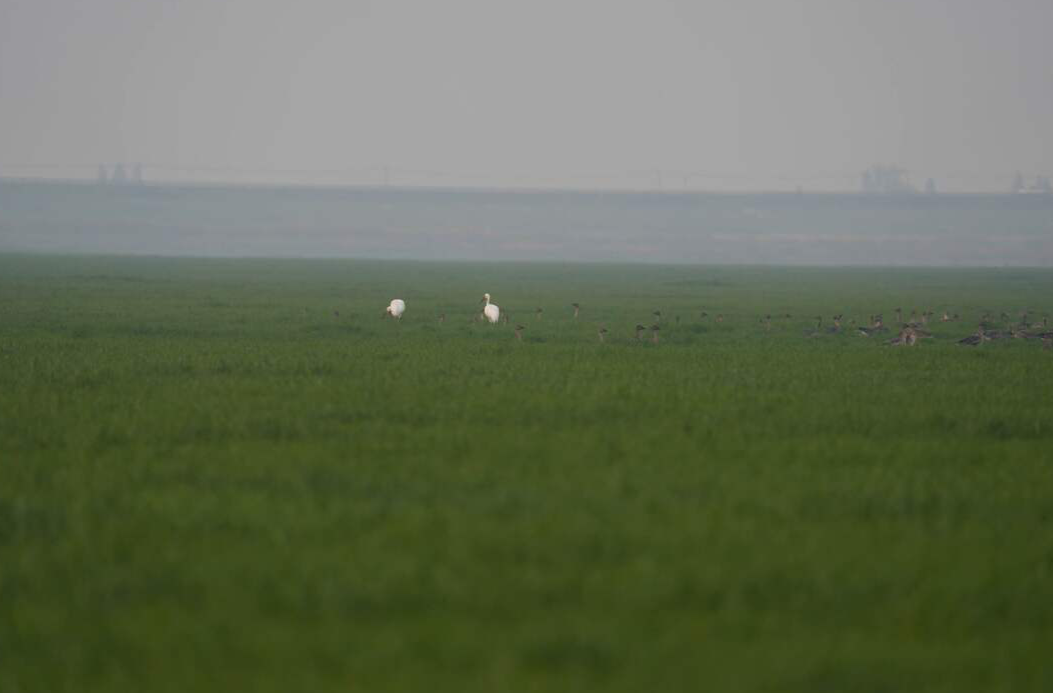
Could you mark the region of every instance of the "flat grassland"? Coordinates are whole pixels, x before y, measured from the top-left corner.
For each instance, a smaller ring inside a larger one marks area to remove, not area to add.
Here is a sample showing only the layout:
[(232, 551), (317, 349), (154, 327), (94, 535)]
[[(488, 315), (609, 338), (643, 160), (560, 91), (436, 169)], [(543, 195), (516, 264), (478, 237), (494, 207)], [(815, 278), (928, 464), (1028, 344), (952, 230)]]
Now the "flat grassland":
[[(913, 270), (59, 257), (0, 255), (0, 691), (603, 691), (1050, 691), (1053, 678), (1053, 355), (1034, 340), (1001, 340), (973, 348), (957, 345), (985, 312), (1041, 315), (1053, 308), (1053, 274), (1047, 270)], [(817, 315), (892, 321), (895, 307), (962, 314), (913, 348), (891, 348), (853, 333), (812, 335)], [(472, 321), (485, 290), (512, 318), (493, 327)], [(661, 310), (659, 344), (632, 338), (635, 324), (652, 325)], [(394, 296), (409, 304), (401, 324), (379, 317)]]

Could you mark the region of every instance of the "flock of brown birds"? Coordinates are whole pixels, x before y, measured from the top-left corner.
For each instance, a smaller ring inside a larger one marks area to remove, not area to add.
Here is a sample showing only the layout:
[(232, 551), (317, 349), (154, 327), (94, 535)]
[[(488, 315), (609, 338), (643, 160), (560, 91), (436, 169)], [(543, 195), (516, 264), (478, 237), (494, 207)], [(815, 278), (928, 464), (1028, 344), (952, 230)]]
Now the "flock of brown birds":
[[(958, 344), (965, 346), (980, 346), (986, 342), (1005, 339), (1024, 339), (1041, 340), (1044, 350), (1053, 350), (1053, 330), (1050, 330), (1048, 317), (1043, 317), (1040, 322), (1031, 322), (1029, 312), (1025, 311), (1020, 314), (1018, 323), (1007, 313), (1001, 312), (998, 325), (992, 313), (985, 313), (981, 318), (976, 332), (958, 340)], [(898, 333), (883, 341), (883, 345), (914, 347), (920, 339), (932, 338), (933, 334), (926, 328), (933, 322), (955, 322), (961, 319), (958, 314), (951, 314), (945, 311), (938, 317), (934, 311), (913, 311), (906, 320), (902, 308), (895, 308), (896, 324), (901, 325)], [(854, 319), (846, 321), (842, 313), (832, 317), (831, 324), (824, 329), (822, 316), (816, 316), (817, 324), (815, 329), (806, 332), (806, 336), (813, 337), (852, 332), (862, 337), (871, 338), (891, 335), (891, 329), (886, 325), (882, 314), (871, 315), (865, 324), (857, 325)], [(655, 322), (649, 327), (638, 323), (634, 329), (634, 339), (641, 342), (650, 330), (650, 339), (655, 345), (659, 342), (661, 311), (657, 310), (652, 313)], [(601, 324), (596, 334), (601, 343), (605, 342), (610, 331)], [(766, 331), (771, 330), (773, 316), (769, 314), (760, 319)], [(516, 339), (522, 341), (525, 325), (517, 324), (514, 332)], [(579, 303), (572, 303), (573, 316), (576, 320), (582, 311)], [(535, 319), (542, 320), (543, 308), (536, 308)], [(716, 314), (715, 321), (721, 324), (724, 320), (724, 314)], [(699, 317), (705, 321), (711, 316), (703, 310)], [(501, 318), (504, 323), (510, 322), (506, 312)], [(790, 319), (791, 315), (785, 314), (777, 317)], [(440, 321), (445, 320), (445, 315), (440, 315)], [(679, 323), (680, 319), (677, 315), (674, 320)]]
[[(1029, 312), (1025, 311), (1020, 314), (1019, 322), (1015, 322), (1008, 313), (1002, 312), (999, 317), (1001, 328), (994, 322), (994, 315), (986, 312), (981, 318), (976, 332), (961, 339), (956, 342), (964, 346), (979, 346), (986, 342), (1003, 339), (1033, 339), (1042, 341), (1044, 350), (1053, 350), (1053, 331), (1049, 330), (1048, 318), (1044, 316), (1040, 323), (1031, 322)], [(900, 325), (899, 334), (883, 342), (889, 346), (915, 346), (918, 340), (933, 337), (932, 333), (925, 328), (937, 318), (933, 311), (912, 312), (908, 320), (904, 320), (902, 308), (895, 308), (896, 323)], [(891, 332), (884, 324), (883, 316), (879, 314), (870, 316), (868, 323), (857, 327), (852, 324), (857, 334), (864, 337), (871, 337)], [(826, 329), (827, 334), (842, 332), (843, 315), (833, 316), (833, 326)], [(938, 318), (939, 322), (954, 322), (961, 319), (958, 314), (951, 315), (946, 311)], [(824, 334), (821, 317), (819, 317), (817, 327), (809, 336), (817, 336)]]
[[(998, 318), (1000, 325), (996, 323), (993, 315), (989, 312), (982, 315), (974, 333), (956, 341), (963, 346), (976, 346), (999, 339), (1040, 339), (1045, 350), (1053, 350), (1053, 332), (1049, 327), (1049, 317), (1043, 317), (1040, 322), (1033, 322), (1030, 318), (1030, 312), (1020, 312), (1019, 321), (1015, 321), (1008, 313), (1001, 313)], [(921, 339), (932, 338), (932, 333), (926, 329), (930, 322), (937, 320), (935, 312), (929, 311), (922, 312), (912, 311), (909, 320), (903, 319), (902, 309), (896, 308), (896, 321), (900, 326), (899, 334), (884, 342), (890, 346), (913, 346)], [(889, 331), (880, 315), (875, 315), (870, 318), (869, 324), (858, 326), (856, 333), (864, 337), (871, 337)], [(959, 315), (944, 311), (937, 321), (942, 322), (954, 322), (961, 319)], [(841, 328), (840, 320), (842, 316), (834, 316), (834, 327), (831, 332), (839, 332)]]
[[(656, 310), (652, 314), (655, 319), (654, 323), (649, 328), (641, 324), (635, 325), (634, 338), (638, 341), (642, 341), (645, 333), (650, 329), (651, 335), (651, 341), (656, 344), (659, 342), (660, 324), (662, 314), (660, 310)], [(601, 343), (605, 342), (609, 331), (605, 326), (600, 325), (597, 332), (598, 339)], [(513, 331), (517, 340), (522, 341), (522, 335), (527, 326), (518, 323)], [(579, 319), (581, 308), (580, 303), (572, 303), (573, 319)], [(535, 311), (535, 320), (541, 321), (544, 311), (539, 306)], [(500, 321), (507, 324), (510, 320), (508, 313), (504, 311), (500, 317)], [(724, 319), (723, 314), (718, 314), (715, 322), (722, 323)], [(708, 313), (704, 311), (700, 314), (702, 319), (708, 318)], [(445, 322), (445, 313), (439, 316), (439, 322)], [(681, 317), (675, 316), (675, 321), (678, 325)], [(476, 320), (481, 320), (477, 315)]]

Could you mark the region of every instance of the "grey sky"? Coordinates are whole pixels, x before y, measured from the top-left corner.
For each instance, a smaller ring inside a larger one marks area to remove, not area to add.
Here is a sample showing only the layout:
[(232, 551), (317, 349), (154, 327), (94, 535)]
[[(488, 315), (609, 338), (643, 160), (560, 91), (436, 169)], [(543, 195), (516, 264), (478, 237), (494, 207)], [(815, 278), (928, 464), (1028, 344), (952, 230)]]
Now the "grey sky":
[[(530, 0), (401, 0), (166, 0), (0, 0), (0, 175), (86, 175), (100, 162), (143, 161), (152, 177), (336, 183), (375, 182), (384, 164), (394, 182), (492, 185), (651, 186), (660, 170), (666, 187), (688, 186), (702, 188), (856, 188), (860, 170), (873, 163), (898, 163), (909, 169), (916, 184), (933, 175), (944, 189), (1004, 189), (1012, 172), (1053, 174), (1053, 3), (1048, 0), (708, 0)], [(19, 167), (63, 165), (61, 169)]]

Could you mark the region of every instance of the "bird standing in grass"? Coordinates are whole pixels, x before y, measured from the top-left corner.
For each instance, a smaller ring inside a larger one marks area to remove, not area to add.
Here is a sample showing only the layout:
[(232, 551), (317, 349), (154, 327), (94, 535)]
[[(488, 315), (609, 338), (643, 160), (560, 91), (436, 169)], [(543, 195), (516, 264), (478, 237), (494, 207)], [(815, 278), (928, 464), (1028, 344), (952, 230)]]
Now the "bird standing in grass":
[(914, 328), (907, 326), (898, 335), (898, 336), (886, 342), (887, 345), (892, 346), (915, 346), (917, 338)]
[(600, 343), (605, 343), (605, 337), (608, 332), (606, 328), (601, 326), (597, 332)]
[(637, 324), (635, 328), (635, 339), (639, 341), (641, 339), (642, 335), (646, 328), (641, 324)]
[(517, 340), (522, 341), (522, 331), (526, 328), (522, 325), (517, 325), (515, 329), (515, 336)]
[(491, 303), (491, 296), (489, 293), (485, 293), (482, 300), (485, 304), (483, 311), (483, 315), (490, 324), (495, 324), (499, 321), (501, 312), (499, 307), (495, 304)]
[(660, 326), (657, 324), (651, 326), (652, 336), (652, 341), (655, 345), (659, 343), (659, 336)]
[(1043, 332), (1035, 333), (1032, 335), (1036, 338), (1042, 339), (1044, 340), (1053, 338), (1053, 331), (1047, 331)]
[(656, 323), (659, 323), (661, 319), (662, 314), (660, 310), (655, 310), (652, 314), (655, 319)]
[(385, 310), (385, 317), (389, 316), (389, 315), (397, 320), (400, 320), (406, 309), (406, 305), (404, 301), (400, 299), (393, 299)]
[(982, 324), (978, 326), (977, 332), (962, 339), (958, 340), (957, 344), (969, 346), (978, 346), (989, 339), (986, 335)]
[(572, 307), (574, 311), (573, 317), (576, 319), (579, 317), (580, 307), (581, 306), (577, 303), (571, 303)]
[(446, 318), (445, 313), (440, 313), (439, 317), (438, 318), (439, 323), (444, 323)]
[(542, 318), (543, 309), (539, 307), (538, 306), (535, 313), (537, 322), (538, 320), (539, 322)]

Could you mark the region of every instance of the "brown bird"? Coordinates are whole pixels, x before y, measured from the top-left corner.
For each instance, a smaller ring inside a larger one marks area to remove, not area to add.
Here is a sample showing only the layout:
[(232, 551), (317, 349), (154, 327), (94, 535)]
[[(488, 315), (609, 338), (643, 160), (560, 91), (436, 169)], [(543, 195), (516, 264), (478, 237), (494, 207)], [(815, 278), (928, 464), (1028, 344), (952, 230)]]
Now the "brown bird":
[(655, 345), (659, 343), (659, 337), (658, 335), (661, 327), (657, 324), (651, 326), (652, 336), (652, 341)]
[(660, 322), (661, 318), (661, 314), (662, 315), (660, 310), (654, 310), (652, 314), (656, 321), (656, 322)]
[(580, 307), (578, 303), (573, 303), (571, 304), (574, 310), (574, 318), (578, 318), (580, 310)]
[(721, 323), (723, 322), (724, 318), (723, 314), (718, 314), (716, 317), (716, 321), (717, 323)]
[(708, 317), (708, 312), (704, 311), (703, 310), (700, 314), (700, 318), (703, 320), (707, 319)]
[(608, 332), (606, 328), (601, 326), (597, 332), (599, 340), (601, 343), (605, 342), (605, 337)]
[(979, 346), (985, 341), (989, 341), (990, 338), (986, 336), (984, 328), (981, 323), (978, 327), (977, 332), (957, 341), (958, 345), (975, 346)]
[(637, 324), (635, 328), (635, 339), (640, 341), (642, 334), (646, 329), (642, 324)]
[(514, 333), (517, 340), (522, 341), (522, 331), (526, 328), (522, 325), (517, 325)]
[(536, 309), (536, 320), (540, 321), (542, 318), (543, 309), (539, 307), (537, 308)]
[(886, 342), (887, 345), (894, 346), (913, 346), (916, 344), (917, 336), (915, 333), (914, 329), (908, 326), (901, 331), (898, 336)]
[(440, 313), (439, 317), (438, 318), (439, 323), (444, 323), (446, 318), (445, 313)]

